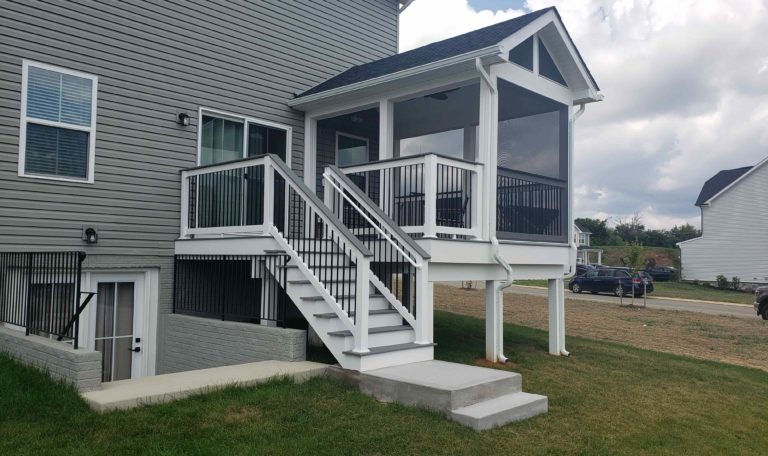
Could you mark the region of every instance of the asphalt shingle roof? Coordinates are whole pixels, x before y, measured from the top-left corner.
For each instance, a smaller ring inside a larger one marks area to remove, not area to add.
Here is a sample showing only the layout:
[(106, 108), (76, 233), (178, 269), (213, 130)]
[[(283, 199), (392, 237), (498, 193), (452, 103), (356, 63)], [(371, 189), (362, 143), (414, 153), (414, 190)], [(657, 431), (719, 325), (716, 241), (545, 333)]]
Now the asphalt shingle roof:
[(723, 170), (719, 172), (714, 176), (705, 182), (696, 201), (695, 205), (700, 206), (745, 174), (747, 172), (752, 169), (752, 166), (748, 166), (740, 168), (728, 170)]
[(364, 64), (353, 67), (298, 95), (299, 98), (413, 68), (485, 48), (499, 43), (550, 10), (558, 11), (553, 7), (548, 7), (516, 18), (421, 47), (402, 53)]

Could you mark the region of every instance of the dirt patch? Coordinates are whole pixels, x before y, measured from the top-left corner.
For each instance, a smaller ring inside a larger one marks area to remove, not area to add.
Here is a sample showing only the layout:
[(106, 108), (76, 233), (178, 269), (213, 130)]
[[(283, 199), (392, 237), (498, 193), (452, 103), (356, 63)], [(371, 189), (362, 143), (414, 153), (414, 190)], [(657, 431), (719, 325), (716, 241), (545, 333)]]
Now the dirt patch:
[[(690, 312), (626, 307), (605, 303), (565, 299), (566, 335), (617, 342), (641, 348), (758, 368), (768, 371), (768, 322)], [(505, 322), (546, 330), (548, 326), (548, 316), (547, 301), (545, 297), (513, 293), (505, 293)], [(459, 314), (484, 318), (484, 290), (464, 290), (448, 285), (435, 285), (435, 308)]]
[(249, 421), (261, 419), (262, 413), (261, 408), (255, 405), (237, 405), (221, 409), (213, 408), (213, 411), (206, 416), (203, 425), (205, 427), (210, 426), (214, 426), (221, 423), (230, 424), (237, 424)]

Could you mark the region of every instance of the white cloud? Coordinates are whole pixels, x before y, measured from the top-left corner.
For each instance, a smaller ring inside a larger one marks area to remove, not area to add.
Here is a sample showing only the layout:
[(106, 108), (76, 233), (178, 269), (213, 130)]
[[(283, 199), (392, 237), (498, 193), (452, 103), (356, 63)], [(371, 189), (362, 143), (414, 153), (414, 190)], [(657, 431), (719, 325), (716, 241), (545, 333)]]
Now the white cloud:
[[(768, 48), (763, 37), (768, 27), (768, 4), (763, 0), (686, 0), (664, 1), (641, 0), (527, 0), (526, 9), (533, 10), (555, 5), (606, 97), (605, 101), (591, 105), (576, 125), (575, 161), (574, 165), (577, 194), (576, 214), (586, 216), (600, 214), (626, 218), (639, 210), (650, 226), (664, 226), (697, 219), (699, 211), (693, 204), (704, 181), (720, 170), (755, 164), (768, 154)], [(464, 0), (417, 0), (401, 17), (401, 42), (404, 49), (451, 36), (519, 15), (518, 10), (476, 12)]]
[(523, 10), (510, 9), (495, 11), (485, 10), (477, 11), (470, 6), (468, 0), (417, 0), (401, 15), (400, 30), (400, 48), (401, 52), (417, 47), (510, 19), (525, 14)]

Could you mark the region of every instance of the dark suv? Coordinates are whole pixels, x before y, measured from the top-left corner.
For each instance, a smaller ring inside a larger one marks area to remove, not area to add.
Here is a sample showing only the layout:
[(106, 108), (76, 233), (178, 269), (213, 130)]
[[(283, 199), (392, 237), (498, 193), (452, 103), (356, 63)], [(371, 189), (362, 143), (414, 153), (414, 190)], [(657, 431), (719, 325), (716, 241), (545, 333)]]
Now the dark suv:
[(759, 316), (761, 316), (764, 320), (768, 320), (768, 286), (765, 286), (757, 288), (755, 296), (755, 302), (754, 306), (755, 310)]
[(654, 291), (653, 281), (644, 274), (637, 273), (633, 274), (629, 272), (626, 268), (599, 268), (599, 269), (587, 271), (585, 275), (575, 277), (569, 282), (569, 289), (575, 293), (590, 292), (594, 294), (605, 292), (612, 293), (617, 296), (621, 296), (633, 293), (636, 296), (642, 296), (645, 292), (649, 293)]

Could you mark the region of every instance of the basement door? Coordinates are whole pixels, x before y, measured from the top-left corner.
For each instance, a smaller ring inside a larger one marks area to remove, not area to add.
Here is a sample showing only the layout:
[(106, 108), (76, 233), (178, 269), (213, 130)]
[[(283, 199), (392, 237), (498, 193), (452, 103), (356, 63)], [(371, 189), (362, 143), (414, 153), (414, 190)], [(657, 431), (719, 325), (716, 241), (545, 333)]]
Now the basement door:
[(125, 274), (94, 274), (92, 282), (96, 291), (95, 304), (91, 310), (92, 321), (90, 328), (94, 349), (102, 353), (102, 382), (108, 382), (143, 377), (143, 357), (142, 342), (145, 338), (143, 325), (144, 299), (144, 274)]

